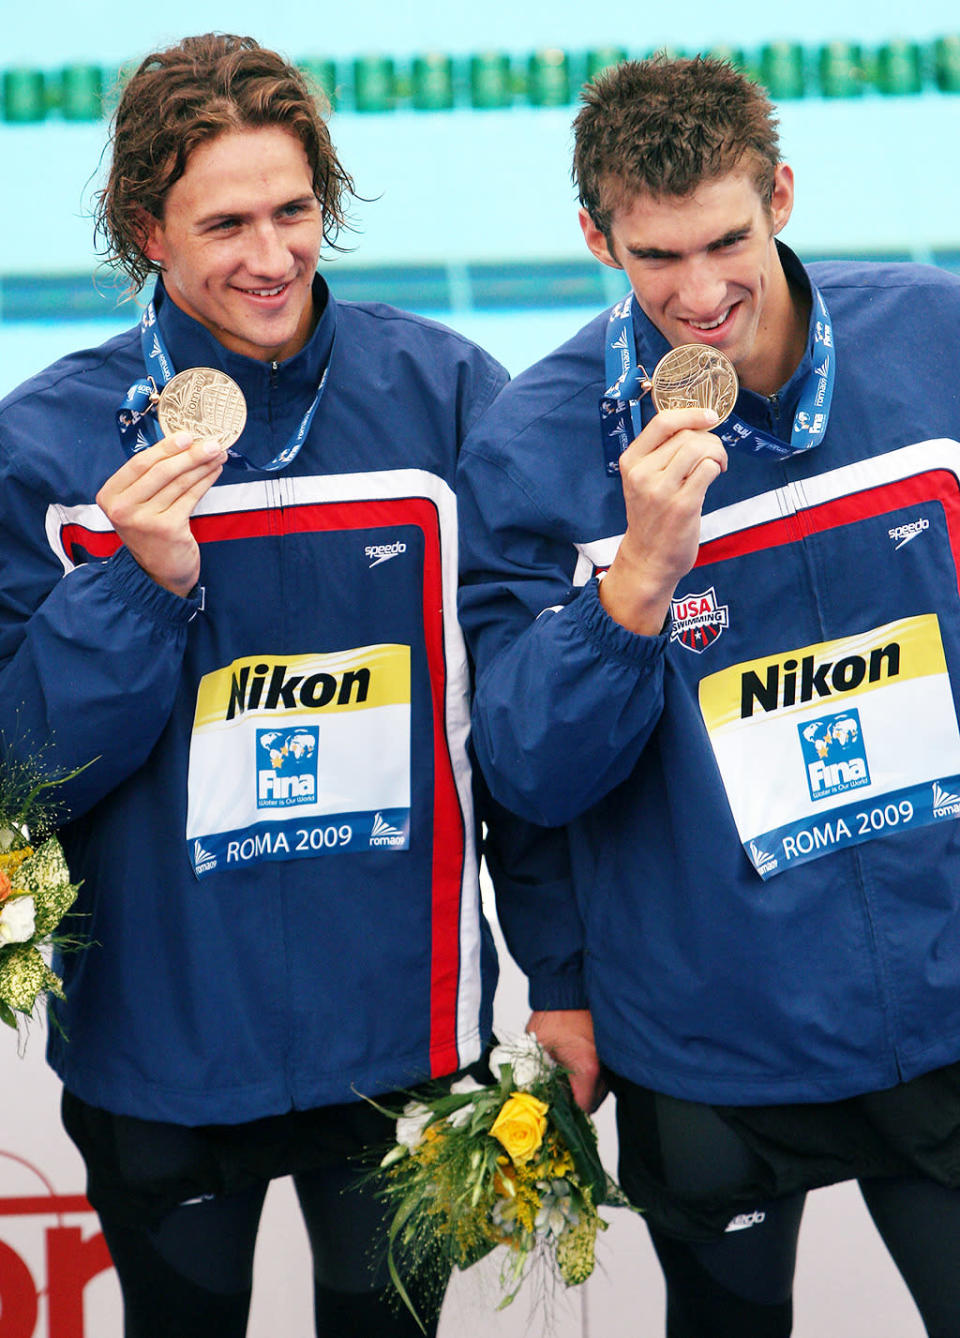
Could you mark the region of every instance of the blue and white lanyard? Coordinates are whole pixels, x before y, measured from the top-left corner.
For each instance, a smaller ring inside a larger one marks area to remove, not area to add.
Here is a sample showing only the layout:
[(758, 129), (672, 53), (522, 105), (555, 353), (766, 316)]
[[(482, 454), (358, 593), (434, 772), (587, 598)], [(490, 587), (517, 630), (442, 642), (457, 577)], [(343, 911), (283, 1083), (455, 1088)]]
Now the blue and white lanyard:
[[(813, 343), (813, 367), (803, 385), (788, 444), (732, 414), (715, 430), (725, 446), (784, 458), (809, 450), (819, 444), (825, 434), (833, 392), (836, 368), (831, 324), (828, 310), (820, 291), (812, 285), (813, 300), (816, 308)], [(648, 372), (637, 363), (632, 317), (633, 293), (613, 307), (608, 324), (605, 354), (605, 377), (608, 387), (600, 401), (600, 413), (606, 471), (609, 476), (619, 473), (619, 457), (643, 428), (641, 398), (649, 388)]]
[[(174, 368), (156, 322), (155, 306), (152, 300), (143, 312), (140, 323), (140, 340), (147, 374), (145, 379), (136, 381), (129, 389), (117, 412), (117, 423), (121, 444), (129, 457), (162, 439), (162, 431), (156, 417), (155, 408), (160, 392), (174, 374)], [(254, 464), (234, 446), (228, 447), (228, 463), (244, 471), (274, 472), (291, 463), (297, 456), (305, 440), (325, 389), (331, 358), (328, 359), (315, 395), (295, 432), (282, 450), (270, 461), (264, 464)]]

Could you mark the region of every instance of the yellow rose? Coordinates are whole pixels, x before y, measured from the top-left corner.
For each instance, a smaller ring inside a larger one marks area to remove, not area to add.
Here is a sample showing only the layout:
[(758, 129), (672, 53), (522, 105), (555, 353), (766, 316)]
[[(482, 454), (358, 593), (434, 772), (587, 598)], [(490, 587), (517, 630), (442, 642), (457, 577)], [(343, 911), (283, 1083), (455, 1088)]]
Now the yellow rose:
[(526, 1163), (540, 1148), (547, 1125), (546, 1114), (548, 1106), (528, 1093), (515, 1091), (501, 1108), (490, 1132), (502, 1145), (515, 1163)]

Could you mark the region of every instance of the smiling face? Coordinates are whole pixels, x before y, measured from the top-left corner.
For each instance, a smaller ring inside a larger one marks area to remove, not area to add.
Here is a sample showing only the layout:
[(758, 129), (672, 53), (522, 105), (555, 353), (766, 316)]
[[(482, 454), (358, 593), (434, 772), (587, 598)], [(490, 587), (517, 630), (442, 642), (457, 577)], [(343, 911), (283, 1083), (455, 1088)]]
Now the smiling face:
[(734, 363), (744, 386), (769, 395), (789, 378), (801, 358), (806, 331), (806, 318), (792, 297), (773, 239), (789, 219), (793, 201), (793, 181), (789, 167), (778, 165), (770, 207), (764, 205), (751, 174), (742, 169), (704, 183), (685, 197), (638, 196), (614, 210), (608, 239), (581, 209), (581, 224), (589, 249), (601, 262), (624, 270), (642, 310), (672, 346), (697, 342), (720, 348)]
[(297, 353), (309, 339), (314, 324), (312, 285), (322, 241), (322, 215), (306, 154), (298, 138), (278, 125), (229, 131), (199, 145), (190, 156), (186, 170), (167, 193), (162, 220), (151, 220), (143, 253), (162, 268), (166, 292), (181, 309), (205, 326), (225, 348), (262, 361), (278, 361)]

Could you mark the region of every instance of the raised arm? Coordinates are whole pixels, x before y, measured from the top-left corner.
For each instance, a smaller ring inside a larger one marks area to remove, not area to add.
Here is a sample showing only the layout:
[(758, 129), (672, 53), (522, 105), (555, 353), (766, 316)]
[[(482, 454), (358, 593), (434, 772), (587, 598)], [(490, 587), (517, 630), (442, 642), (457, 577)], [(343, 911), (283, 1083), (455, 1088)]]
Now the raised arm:
[(695, 562), (703, 494), (727, 462), (721, 443), (705, 429), (716, 420), (710, 411), (686, 410), (657, 415), (620, 460), (626, 507), (626, 533), (602, 587), (595, 578), (575, 586), (576, 549), (538, 499), (537, 481), (514, 468), (494, 440), (496, 413), (466, 445), (459, 483), (462, 559), (461, 615), (478, 671), (473, 720), (475, 750), (495, 798), (518, 813), (545, 825), (565, 823), (591, 807), (630, 774), (661, 712), (666, 638), (661, 632), (676, 581)]
[(64, 817), (78, 817), (142, 764), (168, 721), (175, 698), (189, 626), (202, 603), (196, 585), (200, 559), (189, 525), (190, 512), (221, 470), (222, 455), (212, 456), (206, 443), (165, 441), (137, 455), (108, 480), (99, 494), (103, 512), (115, 523), (121, 546), (105, 560), (92, 559), (67, 569), (58, 551), (64, 526), (64, 508), (50, 495), (57, 484), (40, 476), (19, 433), (0, 429), (0, 732), (5, 756), (37, 759), (51, 775), (87, 768), (58, 795)]

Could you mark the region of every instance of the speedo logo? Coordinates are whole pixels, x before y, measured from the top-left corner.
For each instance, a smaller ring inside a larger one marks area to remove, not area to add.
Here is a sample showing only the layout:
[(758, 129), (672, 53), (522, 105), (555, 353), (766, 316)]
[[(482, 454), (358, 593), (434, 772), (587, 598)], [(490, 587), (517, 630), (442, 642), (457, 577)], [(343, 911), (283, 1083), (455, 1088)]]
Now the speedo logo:
[(741, 719), (751, 718), (756, 707), (766, 713), (855, 690), (864, 682), (873, 683), (897, 677), (900, 671), (900, 644), (895, 641), (870, 651), (869, 656), (849, 655), (835, 661), (806, 654), (799, 660), (793, 656), (772, 661), (759, 672), (748, 670), (741, 675)]
[(740, 1214), (734, 1217), (726, 1226), (725, 1231), (730, 1232), (746, 1229), (761, 1224), (765, 1219), (765, 1212), (761, 1210), (756, 1210), (752, 1212)]
[(344, 706), (365, 701), (370, 691), (371, 671), (367, 666), (336, 673), (316, 673), (306, 676), (288, 673), (288, 666), (282, 663), (253, 665), (246, 664), (232, 674), (229, 700), (224, 719), (228, 721), (249, 710), (260, 709), (267, 711), (308, 709), (318, 710), (330, 705)]
[(407, 545), (400, 540), (391, 544), (373, 545), (367, 545), (364, 550), (366, 556), (370, 561), (371, 568), (396, 556), (406, 551)]
[(926, 517), (892, 528), (888, 531), (889, 538), (896, 541), (895, 551), (901, 548), (921, 533), (929, 528), (929, 521)]

